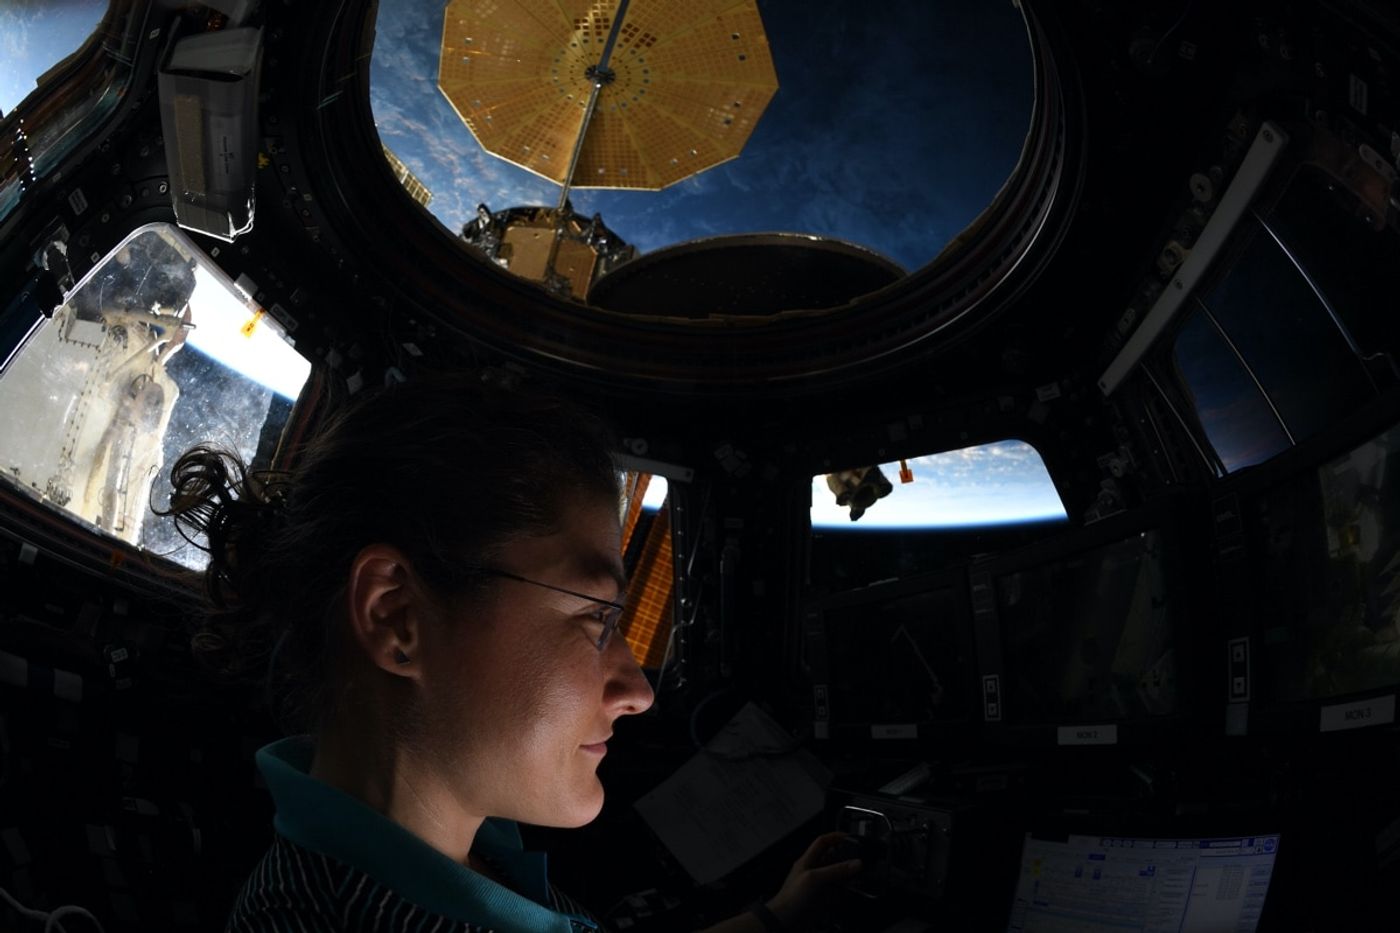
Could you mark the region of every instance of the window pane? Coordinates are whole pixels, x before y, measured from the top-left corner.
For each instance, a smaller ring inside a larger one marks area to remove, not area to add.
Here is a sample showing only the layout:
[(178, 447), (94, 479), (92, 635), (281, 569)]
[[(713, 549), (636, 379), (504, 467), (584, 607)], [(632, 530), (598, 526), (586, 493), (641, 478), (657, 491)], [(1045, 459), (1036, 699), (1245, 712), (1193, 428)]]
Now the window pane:
[[(29, 181), (49, 175), (78, 145), (93, 134), (122, 101), (129, 86), (138, 47), (146, 37), (144, 7), (121, 5), (102, 23), (107, 4), (95, 4), (87, 0), (75, 0), (70, 4), (21, 3), (0, 5), (0, 94), (12, 103), (0, 104), (15, 132), (0, 141), (0, 219), (16, 207)], [(22, 123), (9, 118), (9, 111), (18, 105), (34, 90), (36, 80), (47, 84), (56, 79), (47, 73), (83, 46), (85, 40), (100, 24), (102, 40), (90, 46), (57, 97), (48, 97), (40, 108), (31, 102)], [(10, 70), (11, 61), (20, 61), (19, 67)]]
[(1197, 307), (1177, 334), (1171, 356), (1181, 384), (1194, 403), (1199, 422), (1228, 473), (1263, 462), (1289, 447), (1288, 439), (1257, 387), (1207, 315)]
[(1392, 311), (1395, 295), (1400, 294), (1400, 235), (1390, 226), (1376, 232), (1347, 208), (1340, 191), (1328, 191), (1326, 176), (1317, 168), (1304, 166), (1267, 219), (1270, 226), (1310, 276), (1359, 345), (1364, 355), (1390, 347), (1395, 329)]
[(1372, 392), (1359, 362), (1298, 269), (1268, 233), (1252, 222), (1247, 246), (1222, 282), (1206, 295), (1204, 302), (1232, 341), (1279, 412), (1295, 442), (1300, 442), (1361, 404)]
[[(21, 174), (17, 171), (7, 177), (0, 174), (0, 219), (4, 218), (18, 203), (22, 191)], [(0, 151), (0, 163), (6, 161), (7, 153)]]
[[(814, 528), (870, 528), (883, 529), (952, 528), (1062, 519), (1067, 515), (1039, 452), (1021, 440), (1006, 441), (908, 459), (913, 482), (901, 483), (899, 461), (879, 465), (878, 475), (852, 470), (813, 477), (811, 523)], [(853, 525), (851, 502), (858, 506), (887, 486), (889, 492), (867, 504)], [(835, 486), (850, 494), (847, 504), (839, 505)]]
[(0, 112), (8, 114), (35, 88), (37, 80), (47, 71), (78, 49), (101, 21), (108, 6), (107, 0), (9, 0), (0, 6), (0, 58), (5, 64), (0, 70)]
[(648, 669), (659, 668), (663, 662), (671, 631), (674, 591), (673, 553), (669, 509), (664, 508), (668, 494), (668, 484), (664, 477), (629, 472), (625, 477), (626, 507), (623, 517), (623, 563), (629, 582), (623, 601), (627, 607), (620, 620), (620, 629), (639, 664)]
[(105, 533), (193, 567), (204, 563), (203, 553), (186, 545), (170, 520), (150, 515), (149, 505), (169, 502), (168, 468), (185, 449), (203, 441), (222, 445), (252, 464), (263, 440), (278, 438), (311, 366), (257, 314), (258, 309), (172, 225), (154, 223), (135, 232), (91, 271), (53, 315), (36, 330), (0, 376), (0, 471), (11, 484)]

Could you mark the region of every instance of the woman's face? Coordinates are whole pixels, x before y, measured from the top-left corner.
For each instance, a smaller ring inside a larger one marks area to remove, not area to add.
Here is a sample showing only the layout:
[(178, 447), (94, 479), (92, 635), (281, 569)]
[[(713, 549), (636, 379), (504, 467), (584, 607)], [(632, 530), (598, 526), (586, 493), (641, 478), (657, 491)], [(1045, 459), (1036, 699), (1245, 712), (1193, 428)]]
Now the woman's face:
[[(600, 629), (594, 602), (516, 580), (499, 579), (467, 616), (432, 628), (434, 644), (424, 651), (425, 747), (435, 750), (438, 766), (466, 812), (548, 826), (579, 826), (595, 818), (603, 805), (603, 789), (595, 773), (617, 718), (646, 710), (654, 695), (621, 634), (616, 632), (601, 653), (596, 647)], [(503, 550), (494, 567), (518, 576), (616, 602), (621, 592), (620, 528), (615, 506), (601, 501), (578, 503), (566, 511), (558, 533), (514, 541)]]

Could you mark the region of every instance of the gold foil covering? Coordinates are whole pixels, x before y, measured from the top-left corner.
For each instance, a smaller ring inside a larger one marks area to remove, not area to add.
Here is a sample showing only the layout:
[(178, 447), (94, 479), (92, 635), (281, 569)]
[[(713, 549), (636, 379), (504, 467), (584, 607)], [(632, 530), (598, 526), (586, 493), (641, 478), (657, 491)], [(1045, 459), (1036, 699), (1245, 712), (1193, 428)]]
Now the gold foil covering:
[[(574, 187), (661, 189), (738, 155), (779, 84), (755, 0), (632, 0), (608, 64), (616, 78), (602, 89), (573, 180)], [(592, 86), (587, 70), (600, 61), (618, 3), (614, 0), (450, 0), (445, 9), (438, 85), (485, 150), (562, 185)]]

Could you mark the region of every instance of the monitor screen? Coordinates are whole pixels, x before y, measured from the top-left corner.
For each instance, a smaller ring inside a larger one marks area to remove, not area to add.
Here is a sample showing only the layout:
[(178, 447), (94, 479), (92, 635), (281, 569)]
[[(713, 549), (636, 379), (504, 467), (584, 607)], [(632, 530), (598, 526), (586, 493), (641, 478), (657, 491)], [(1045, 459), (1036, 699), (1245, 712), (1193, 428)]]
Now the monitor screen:
[(1046, 841), (1027, 834), (1008, 929), (1017, 933), (1044, 933), (1137, 930), (1149, 933), (1250, 933), (1255, 930), (1264, 904), (1280, 840), (1278, 834), (1224, 838), (1150, 839), (1070, 835), (1065, 841)]
[(1162, 534), (1153, 529), (1102, 546), (997, 575), (994, 584), (1004, 677), (1004, 705), (1008, 719), (1021, 722), (1068, 723), (1136, 720), (1172, 714), (1177, 708), (1177, 681), (1174, 654), (1173, 595), (1168, 581)]
[(970, 670), (970, 621), (958, 586), (948, 581), (912, 593), (903, 585), (872, 587), (861, 601), (844, 605), (838, 600), (825, 609), (830, 675), (830, 714), (833, 725), (864, 726), (925, 723), (966, 718)]
[(1292, 702), (1337, 696), (1400, 684), (1400, 472), (1400, 456), (1391, 456), (1400, 446), (1400, 427), (1394, 427), (1328, 463), (1299, 483), (1283, 484), (1255, 505), (1263, 564), (1256, 605), (1262, 616), (1262, 669), (1275, 701)]

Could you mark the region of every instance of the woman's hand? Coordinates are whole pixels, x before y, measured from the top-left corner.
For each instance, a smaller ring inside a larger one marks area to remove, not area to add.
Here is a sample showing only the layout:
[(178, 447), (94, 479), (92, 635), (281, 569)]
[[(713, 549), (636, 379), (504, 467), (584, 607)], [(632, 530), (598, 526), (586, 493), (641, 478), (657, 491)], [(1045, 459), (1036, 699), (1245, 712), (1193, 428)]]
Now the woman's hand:
[(788, 931), (795, 933), (808, 928), (823, 912), (837, 885), (856, 876), (862, 868), (862, 861), (855, 859), (831, 863), (833, 851), (851, 838), (844, 833), (834, 832), (817, 837), (793, 865), (779, 892), (766, 905), (777, 917)]

